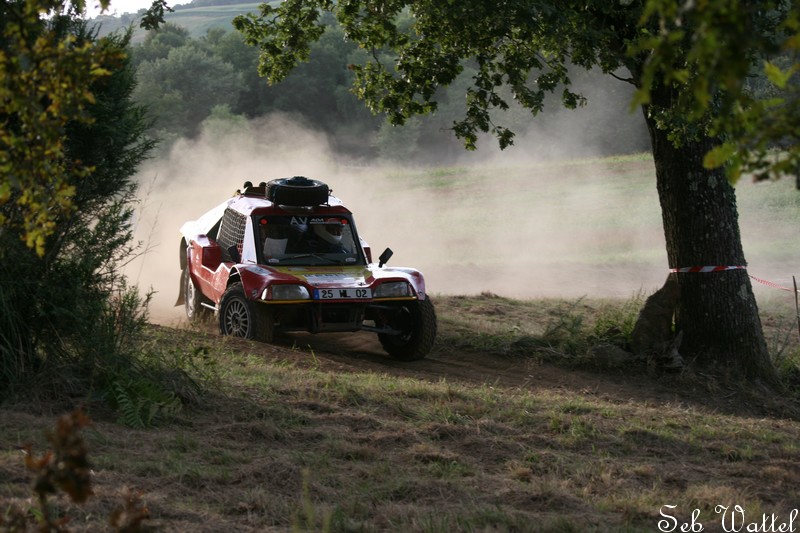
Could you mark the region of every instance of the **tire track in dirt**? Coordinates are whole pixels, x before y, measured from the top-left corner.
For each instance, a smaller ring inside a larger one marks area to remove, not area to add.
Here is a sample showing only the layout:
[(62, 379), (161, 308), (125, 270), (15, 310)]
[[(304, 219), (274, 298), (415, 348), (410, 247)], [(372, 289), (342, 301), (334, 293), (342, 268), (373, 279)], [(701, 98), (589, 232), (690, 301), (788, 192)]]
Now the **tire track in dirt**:
[[(648, 373), (645, 367), (633, 365), (619, 370), (582, 369), (541, 361), (535, 357), (514, 356), (450, 348), (439, 345), (423, 360), (407, 362), (390, 359), (383, 350), (376, 336), (367, 332), (350, 333), (295, 333), (281, 335), (272, 345), (230, 337), (225, 338), (226, 345), (239, 351), (261, 356), (269, 360), (288, 361), (300, 367), (336, 372), (371, 373), (436, 382), (445, 381), (474, 386), (486, 386), (583, 397), (619, 404), (633, 402), (657, 407), (662, 405), (677, 406), (709, 412), (750, 416), (774, 416), (800, 420), (800, 406), (790, 399), (784, 400), (779, 394), (765, 393), (753, 387), (727, 385), (712, 375), (693, 371), (685, 373)], [(214, 338), (219, 335), (215, 322), (201, 331)]]
[(655, 379), (645, 375), (616, 374), (566, 368), (529, 358), (459, 350), (452, 350), (439, 346), (424, 360), (410, 362), (396, 361), (387, 357), (374, 334), (362, 332), (351, 334), (288, 334), (275, 345), (262, 345), (256, 342), (247, 343), (248, 350), (276, 359), (289, 359), (296, 363), (326, 370), (350, 372), (368, 372), (435, 382), (446, 381), (476, 386), (486, 386), (590, 396), (615, 403), (639, 402), (655, 404), (697, 404), (708, 405), (707, 391), (676, 384), (676, 376), (661, 376)]

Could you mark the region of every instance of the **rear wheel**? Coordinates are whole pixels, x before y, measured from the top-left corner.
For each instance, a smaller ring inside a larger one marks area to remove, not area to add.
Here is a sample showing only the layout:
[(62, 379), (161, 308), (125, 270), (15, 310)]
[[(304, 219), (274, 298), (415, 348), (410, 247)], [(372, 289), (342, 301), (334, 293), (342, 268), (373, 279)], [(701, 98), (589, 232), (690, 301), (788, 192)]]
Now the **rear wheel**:
[(241, 283), (233, 283), (225, 292), (220, 303), (219, 314), (220, 332), (225, 335), (259, 340), (265, 342), (272, 342), (274, 333), (274, 327), (271, 310), (246, 298)]
[(184, 301), (186, 316), (190, 323), (198, 323), (209, 319), (210, 315), (210, 310), (201, 305), (204, 300), (202, 293), (197, 288), (193, 282), (188, 269), (183, 271), (184, 285)]
[(398, 334), (379, 333), (378, 337), (383, 347), (392, 358), (407, 361), (423, 359), (430, 351), (434, 343), (437, 331), (437, 321), (434, 307), (430, 299), (400, 303), (397, 308), (385, 316), (385, 325), (399, 332)]

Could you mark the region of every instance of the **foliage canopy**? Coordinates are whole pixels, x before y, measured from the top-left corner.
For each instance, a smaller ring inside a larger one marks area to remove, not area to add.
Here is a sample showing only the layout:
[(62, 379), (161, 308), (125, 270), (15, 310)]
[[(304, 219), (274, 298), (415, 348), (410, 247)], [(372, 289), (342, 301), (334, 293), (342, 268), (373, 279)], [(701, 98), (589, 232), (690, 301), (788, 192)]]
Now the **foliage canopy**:
[[(366, 65), (351, 65), (355, 75), (355, 91), (372, 111), (387, 114), (391, 124), (403, 124), (410, 116), (437, 111), (439, 88), (452, 83), (467, 65), (476, 68), (466, 93), (467, 112), (452, 127), (468, 148), (474, 148), (480, 132), (493, 132), (502, 148), (513, 142), (514, 132), (495, 121), (496, 112), (506, 110), (512, 100), (537, 114), (549, 93), (558, 93), (566, 108), (583, 104), (583, 97), (571, 89), (572, 67), (597, 68), (637, 86), (636, 104), (648, 104), (648, 111), (676, 142), (687, 137), (710, 136), (726, 141), (706, 156), (708, 167), (727, 165), (734, 179), (745, 169), (780, 174), (795, 170), (800, 152), (796, 142), (799, 120), (797, 90), (798, 8), (783, 0), (704, 2), (681, 3), (669, 0), (533, 2), (529, 0), (440, 2), (434, 0), (377, 2), (358, 0), (288, 0), (277, 5), (261, 4), (260, 13), (237, 17), (233, 23), (261, 53), (259, 71), (273, 83), (284, 79), (298, 63), (308, 60), (312, 44), (327, 30), (321, 12), (334, 12), (346, 35), (372, 56)], [(674, 91), (681, 101), (664, 109), (654, 105), (649, 95), (656, 85)], [(757, 65), (770, 85), (770, 99), (747, 84)], [(787, 157), (778, 162), (770, 158), (777, 143), (787, 149)]]
[(386, 113), (393, 124), (401, 124), (411, 116), (438, 110), (438, 89), (453, 82), (467, 66), (474, 70), (466, 95), (467, 110), (464, 117), (454, 123), (453, 129), (469, 148), (474, 148), (479, 133), (492, 131), (503, 148), (513, 142), (514, 132), (493, 122), (492, 111), (508, 110), (510, 101), (515, 101), (535, 114), (541, 111), (548, 93), (558, 93), (565, 107), (573, 108), (583, 103), (583, 97), (571, 90), (570, 66), (599, 67), (604, 73), (613, 73), (624, 67), (633, 68), (634, 62), (624, 53), (637, 35), (635, 25), (642, 7), (605, 2), (536, 3), (523, 0), (507, 1), (501, 7), (492, 2), (464, 2), (443, 4), (436, 1), (373, 3), (353, 1), (339, 2), (308, 0), (291, 0), (276, 7), (262, 3), (260, 14), (237, 17), (233, 25), (245, 34), (249, 43), (261, 47), (260, 72), (272, 82), (280, 81), (300, 62), (308, 58), (311, 42), (319, 38), (326, 29), (319, 16), (320, 10), (333, 11), (344, 30), (345, 38), (357, 42), (374, 59), (365, 65), (351, 65), (356, 77), (355, 91), (373, 111)]
[(757, 179), (800, 174), (800, 80), (800, 5), (784, 0), (693, 2), (680, 4), (670, 0), (649, 0), (641, 20), (655, 30), (646, 32), (635, 48), (640, 51), (653, 50), (648, 55), (640, 90), (634, 103), (648, 103), (653, 80), (658, 79), (684, 88), (676, 111), (696, 120), (709, 115), (709, 132), (723, 142), (707, 154), (705, 162), (710, 168), (728, 164), (729, 176), (735, 180), (744, 172), (753, 173)]

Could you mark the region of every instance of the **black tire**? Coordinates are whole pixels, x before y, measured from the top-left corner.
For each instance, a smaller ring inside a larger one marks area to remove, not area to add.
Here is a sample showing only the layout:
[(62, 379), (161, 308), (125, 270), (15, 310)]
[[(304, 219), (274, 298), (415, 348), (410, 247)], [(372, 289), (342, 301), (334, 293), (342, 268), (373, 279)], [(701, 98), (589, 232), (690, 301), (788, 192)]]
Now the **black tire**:
[(402, 332), (400, 335), (378, 334), (381, 344), (391, 358), (398, 360), (410, 361), (423, 359), (430, 351), (435, 341), (437, 330), (437, 321), (434, 307), (429, 297), (424, 300), (400, 303), (397, 310), (387, 317), (386, 325)]
[(275, 204), (293, 206), (310, 206), (328, 203), (329, 189), (325, 183), (315, 180), (300, 176), (289, 178), (276, 179), (267, 183), (266, 188), (266, 198)]
[(190, 323), (195, 324), (209, 320), (211, 314), (209, 309), (201, 305), (205, 299), (200, 291), (196, 288), (188, 271), (185, 269), (182, 275), (184, 282), (184, 305), (187, 318)]
[(274, 327), (271, 310), (246, 298), (241, 283), (234, 283), (224, 292), (219, 309), (219, 318), (220, 332), (224, 335), (253, 339), (265, 342), (272, 342), (274, 334)]

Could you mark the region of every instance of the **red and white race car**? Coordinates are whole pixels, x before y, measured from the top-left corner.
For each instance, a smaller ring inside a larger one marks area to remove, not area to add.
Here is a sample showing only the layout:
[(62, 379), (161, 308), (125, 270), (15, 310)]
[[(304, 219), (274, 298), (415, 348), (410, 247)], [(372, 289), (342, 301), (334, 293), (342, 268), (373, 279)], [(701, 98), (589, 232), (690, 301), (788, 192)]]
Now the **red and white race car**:
[(387, 353), (398, 360), (419, 360), (428, 354), (435, 340), (437, 325), (434, 307), (426, 291), (423, 275), (415, 269), (384, 266), (393, 253), (387, 248), (373, 264), (370, 247), (359, 236), (351, 213), (323, 182), (297, 176), (254, 186), (249, 182), (232, 197), (195, 220), (182, 225), (180, 247), (181, 287), (177, 305), (184, 304), (188, 319), (194, 322), (214, 312), (222, 334), (270, 342), (277, 332), (306, 331), (311, 333), (368, 331), (375, 332)]

